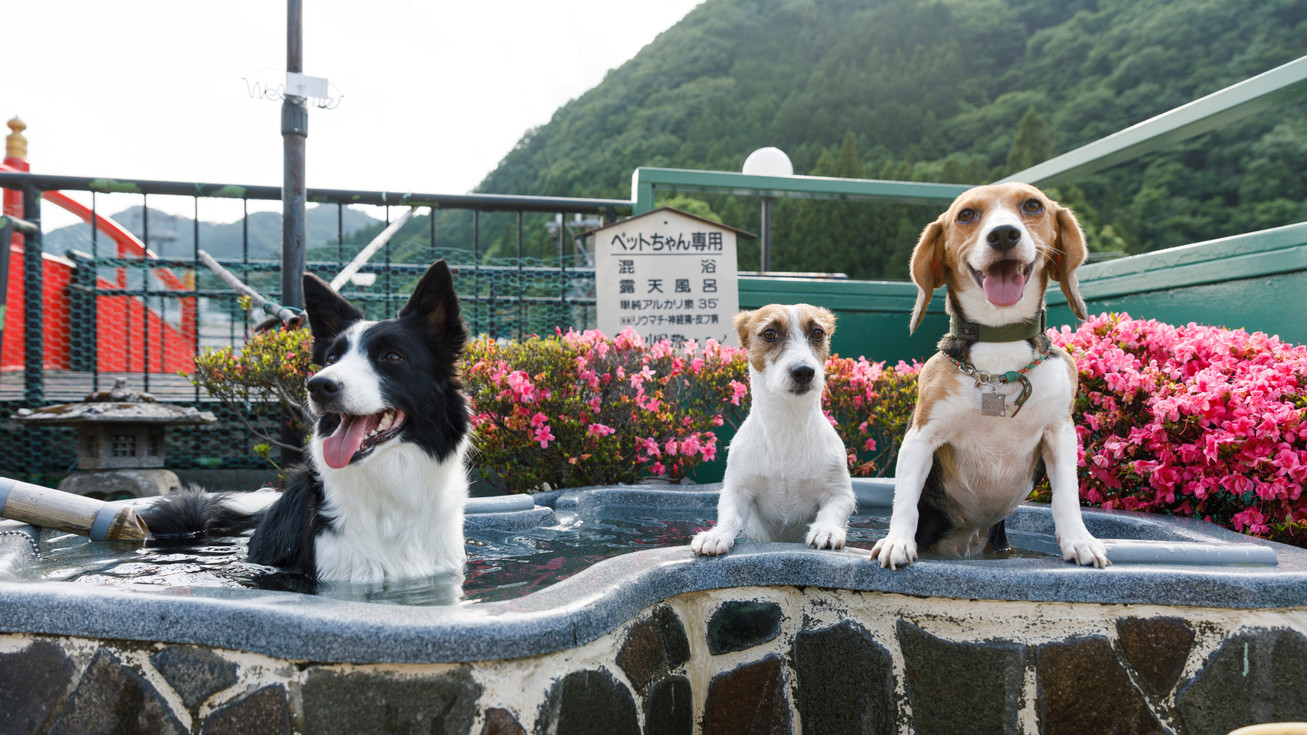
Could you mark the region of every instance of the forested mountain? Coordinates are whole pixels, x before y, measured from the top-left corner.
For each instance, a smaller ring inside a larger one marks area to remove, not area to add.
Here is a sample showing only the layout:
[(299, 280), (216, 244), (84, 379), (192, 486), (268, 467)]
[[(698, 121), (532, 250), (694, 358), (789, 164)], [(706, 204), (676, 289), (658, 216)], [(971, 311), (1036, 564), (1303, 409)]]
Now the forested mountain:
[[(631, 172), (639, 165), (737, 171), (751, 150), (772, 144), (787, 151), (800, 174), (967, 183), (985, 183), (1307, 54), (1307, 0), (707, 0), (592, 90), (559, 109), (550, 122), (526, 134), (478, 188), (491, 193), (629, 197)], [(1299, 100), (1060, 188), (1054, 195), (1076, 207), (1096, 250), (1139, 252), (1307, 219), (1307, 103)], [(786, 200), (776, 209), (773, 265), (780, 269), (845, 272), (860, 278), (905, 278), (908, 251), (937, 208)], [(701, 196), (729, 224), (757, 231), (757, 202), (747, 197)], [(482, 228), (482, 251), (502, 252), (508, 233)], [(544, 233), (531, 233), (527, 251), (543, 256), (554, 252)], [(454, 243), (467, 226), (451, 219), (437, 228)], [(756, 256), (743, 249), (742, 267), (756, 268)], [(426, 224), (413, 223), (415, 238)]]
[[(248, 222), (219, 223), (200, 221), (198, 231), (200, 247), (220, 259), (240, 260), (245, 254), (252, 260), (281, 259), (281, 212), (260, 211), (249, 214)], [(334, 247), (343, 231), (345, 241), (349, 243), (351, 234), (361, 230), (372, 232), (380, 222), (362, 211), (344, 208), (338, 219), (336, 206), (314, 205), (306, 209), (306, 239), (308, 248), (320, 248), (326, 257), (336, 258)], [(149, 247), (161, 257), (191, 257), (194, 251), (196, 229), (191, 218), (171, 214), (151, 208), (148, 213)], [(81, 223), (46, 232), (43, 241), (45, 252), (62, 256), (71, 249), (91, 253), (94, 245), (89, 225)], [(146, 236), (145, 212), (138, 205), (107, 216), (139, 238)], [(110, 239), (101, 234), (98, 244), (100, 255), (108, 254), (112, 247)]]

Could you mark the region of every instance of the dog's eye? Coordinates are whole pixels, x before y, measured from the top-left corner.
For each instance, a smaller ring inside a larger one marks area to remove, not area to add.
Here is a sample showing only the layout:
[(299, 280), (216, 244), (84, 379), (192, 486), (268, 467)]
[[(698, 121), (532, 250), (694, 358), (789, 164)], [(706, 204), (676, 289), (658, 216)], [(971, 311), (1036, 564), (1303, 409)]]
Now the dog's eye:
[(397, 363), (405, 361), (405, 357), (397, 351), (392, 350), (383, 355), (382, 360), (389, 363)]
[(1022, 210), (1032, 214), (1041, 212), (1044, 208), (1043, 203), (1039, 200), (1035, 198), (1032, 198), (1025, 201), (1022, 205)]
[(768, 342), (773, 342), (779, 337), (777, 330), (769, 328), (764, 330), (762, 334), (763, 339)]
[(968, 223), (977, 219), (979, 214), (975, 209), (969, 208), (965, 208), (960, 210), (957, 217), (957, 221), (964, 223)]
[(818, 327), (814, 327), (809, 334), (809, 337), (812, 341), (817, 342), (823, 340), (826, 334), (822, 328)]
[(329, 353), (325, 356), (324, 365), (331, 365), (339, 360), (339, 354), (332, 352), (334, 353)]

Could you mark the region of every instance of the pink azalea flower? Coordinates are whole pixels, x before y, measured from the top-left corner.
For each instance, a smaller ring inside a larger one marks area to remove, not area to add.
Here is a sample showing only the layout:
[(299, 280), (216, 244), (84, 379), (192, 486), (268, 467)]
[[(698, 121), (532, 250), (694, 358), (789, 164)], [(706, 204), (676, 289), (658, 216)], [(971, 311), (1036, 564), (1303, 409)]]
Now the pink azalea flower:
[(550, 442), (557, 438), (552, 434), (551, 429), (547, 424), (535, 430), (533, 436), (534, 440), (539, 442), (541, 449), (548, 448)]

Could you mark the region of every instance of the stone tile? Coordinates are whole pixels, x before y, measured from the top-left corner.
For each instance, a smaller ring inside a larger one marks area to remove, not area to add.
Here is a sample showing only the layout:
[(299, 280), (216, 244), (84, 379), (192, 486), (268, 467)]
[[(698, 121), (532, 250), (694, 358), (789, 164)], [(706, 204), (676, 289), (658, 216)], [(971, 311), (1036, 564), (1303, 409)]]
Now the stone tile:
[(0, 733), (33, 733), (38, 731), (67, 692), (71, 684), (74, 668), (73, 663), (59, 645), (46, 641), (36, 641), (20, 651), (0, 655)]
[(851, 621), (845, 621), (833, 626), (799, 633), (794, 641), (794, 663), (797, 679), (797, 702), (804, 733), (894, 733), (897, 708), (895, 703), (893, 664), (889, 651), (874, 640), (866, 630)]
[(782, 615), (781, 607), (775, 603), (755, 601), (729, 601), (720, 606), (707, 625), (707, 640), (710, 651), (714, 655), (728, 652), (744, 650), (771, 640), (779, 634)]
[(1245, 632), (1228, 639), (1209, 657), (1203, 666), (1176, 695), (1177, 708), (1188, 732), (1200, 735), (1226, 732), (1250, 724), (1279, 721), (1307, 721), (1307, 639), (1300, 633), (1285, 628)]
[(286, 689), (280, 685), (270, 685), (262, 688), (247, 696), (214, 709), (204, 721), (200, 735), (278, 735), (291, 733), (290, 708)]
[(687, 663), (691, 656), (688, 638), (681, 621), (670, 606), (662, 605), (655, 610), (653, 616), (658, 627), (659, 633), (668, 656), (668, 663), (671, 668), (675, 668)]
[(1025, 646), (1010, 641), (952, 642), (933, 636), (912, 623), (900, 620), (897, 625), (899, 644), (905, 660), (907, 696), (911, 704), (916, 732), (925, 735), (967, 732), (988, 733), (1016, 733), (1020, 731), (1017, 719), (1024, 684)]
[(238, 681), (237, 666), (234, 662), (228, 661), (210, 650), (189, 646), (171, 646), (151, 655), (149, 660), (178, 695), (189, 710), (193, 712), (210, 697), (217, 692), (235, 685)]
[(1092, 635), (1036, 647), (1037, 708), (1041, 733), (1049, 735), (1079, 735), (1093, 733), (1161, 733), (1164, 729), (1149, 710), (1141, 693), (1136, 690), (1105, 637)]
[(710, 681), (702, 722), (702, 734), (707, 735), (788, 735), (793, 732), (791, 709), (780, 656), (770, 655), (756, 662), (742, 665), (731, 671), (717, 675)]
[(652, 620), (646, 619), (637, 622), (629, 629), (616, 658), (616, 663), (623, 671), (638, 693), (643, 692), (658, 674), (665, 671), (669, 668), (665, 649), (662, 645)]
[(658, 607), (650, 617), (639, 620), (631, 626), (617, 656), (617, 662), (639, 693), (643, 692), (656, 677), (684, 664), (689, 658), (689, 643), (681, 622), (668, 605)]
[(480, 735), (526, 735), (525, 730), (510, 711), (500, 708), (489, 708), (485, 714), (485, 721)]
[(1183, 670), (1195, 638), (1195, 633), (1182, 618), (1172, 617), (1157, 618), (1120, 618), (1116, 624), (1120, 649), (1126, 660), (1143, 682), (1151, 694), (1161, 697), (1169, 693), (1176, 683)]
[(184, 734), (186, 730), (151, 684), (122, 663), (106, 649), (102, 648), (97, 651), (49, 732), (53, 735), (88, 735), (92, 733), (111, 733), (115, 735), (165, 735), (169, 733)]
[(301, 691), (305, 730), (312, 733), (410, 732), (464, 734), (471, 729), (482, 687), (474, 681), (469, 670), (464, 668), (448, 674), (418, 677), (360, 670), (346, 671), (318, 668), (310, 672)]
[(565, 676), (551, 687), (541, 708), (536, 727), (537, 735), (558, 733), (572, 735), (639, 735), (640, 731), (635, 702), (630, 691), (607, 670), (594, 669), (574, 672)]
[(671, 676), (655, 682), (650, 688), (645, 703), (645, 735), (689, 735), (693, 733), (694, 708), (692, 685), (687, 678), (680, 676)]

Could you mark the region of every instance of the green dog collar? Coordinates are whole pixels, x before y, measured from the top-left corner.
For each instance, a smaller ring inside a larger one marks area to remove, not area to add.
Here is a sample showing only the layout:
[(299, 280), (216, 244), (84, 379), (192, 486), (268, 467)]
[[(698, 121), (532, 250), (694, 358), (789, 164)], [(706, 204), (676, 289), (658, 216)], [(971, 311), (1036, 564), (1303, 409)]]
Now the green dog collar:
[(994, 327), (963, 320), (953, 316), (950, 317), (950, 335), (964, 340), (982, 342), (1011, 342), (1031, 339), (1046, 330), (1046, 311), (1041, 309), (1033, 319), (1017, 323)]

